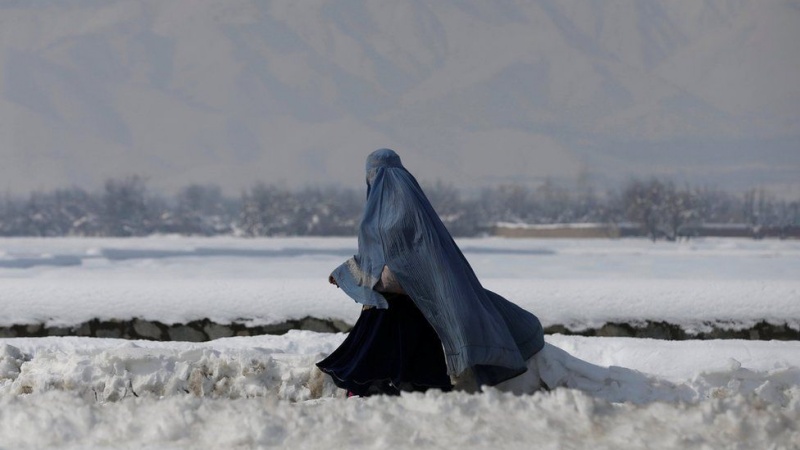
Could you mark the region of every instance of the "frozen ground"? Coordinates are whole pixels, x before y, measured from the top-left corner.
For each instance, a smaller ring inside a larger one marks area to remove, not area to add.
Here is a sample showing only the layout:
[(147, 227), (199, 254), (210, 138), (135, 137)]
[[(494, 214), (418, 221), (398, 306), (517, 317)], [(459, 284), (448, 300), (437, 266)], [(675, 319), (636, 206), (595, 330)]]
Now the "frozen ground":
[[(311, 316), (354, 322), (359, 311), (352, 301), (325, 281), (332, 268), (355, 252), (355, 238), (328, 239), (314, 238), (258, 239), (152, 237), (139, 239), (0, 239), (0, 325), (44, 323), (50, 326), (76, 325), (91, 319), (130, 319), (136, 317), (168, 323), (182, 323), (205, 318), (221, 323), (242, 322), (254, 325), (271, 324)], [(545, 325), (564, 325), (574, 330), (600, 326), (607, 322), (665, 321), (683, 326), (688, 331), (703, 331), (710, 325), (742, 329), (762, 320), (800, 330), (800, 241), (709, 239), (678, 243), (651, 243), (645, 240), (552, 240), (470, 239), (458, 241), (484, 285), (537, 314)]]
[(614, 338), (590, 338), (550, 335), (541, 360), (543, 377), (555, 390), (519, 396), (490, 389), (476, 395), (434, 392), (390, 398), (345, 399), (330, 382), (313, 369), (313, 363), (336, 347), (345, 335), (294, 331), (286, 335), (223, 339), (201, 344), (71, 338), (0, 339), (0, 448), (225, 448), (267, 446), (294, 448), (734, 448), (797, 448), (800, 438), (800, 342), (723, 341), (666, 341)]
[[(0, 339), (0, 448), (241, 448), (277, 446), (289, 448), (796, 448), (800, 438), (800, 342), (768, 341), (668, 341), (550, 336), (541, 359), (543, 377), (555, 390), (519, 396), (490, 389), (478, 395), (432, 393), (395, 398), (345, 399), (312, 365), (338, 345), (345, 335), (293, 331), (286, 335), (222, 339), (201, 344), (78, 338)], [(146, 318), (168, 322), (184, 322), (205, 317), (221, 322), (273, 323), (309, 315), (354, 321), (359, 308), (326, 281), (329, 271), (355, 251), (355, 239), (196, 239), (161, 237), (140, 239), (0, 239), (0, 324), (28, 323), (73, 324), (93, 318)], [(719, 322), (736, 328), (761, 319), (797, 327), (800, 320), (800, 242), (725, 240), (699, 240), (675, 245), (634, 240), (606, 241), (550, 241), (479, 239), (459, 242), (484, 284), (537, 313), (545, 324), (561, 323), (580, 328), (609, 321), (668, 320), (690, 328)]]

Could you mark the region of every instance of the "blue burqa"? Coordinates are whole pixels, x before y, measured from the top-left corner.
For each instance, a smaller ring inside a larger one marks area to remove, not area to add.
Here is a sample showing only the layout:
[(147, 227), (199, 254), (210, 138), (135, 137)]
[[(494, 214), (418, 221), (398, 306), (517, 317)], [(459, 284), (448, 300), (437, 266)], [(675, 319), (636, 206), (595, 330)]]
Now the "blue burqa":
[(398, 155), (390, 149), (380, 149), (369, 155), (366, 166), (368, 187), (366, 204), (358, 235), (358, 254), (351, 260), (338, 267), (332, 274), (340, 288), (358, 303), (387, 309), (388, 304), (383, 296), (373, 289), (380, 279), (383, 268), (387, 266), (436, 332), (442, 343), (449, 375), (459, 375), (471, 367), (479, 384), (493, 385), (522, 373), (526, 370), (526, 361), (544, 346), (543, 330), (537, 317), (495, 293), (483, 288), (472, 269), (431, 205), (414, 177), (404, 168)]

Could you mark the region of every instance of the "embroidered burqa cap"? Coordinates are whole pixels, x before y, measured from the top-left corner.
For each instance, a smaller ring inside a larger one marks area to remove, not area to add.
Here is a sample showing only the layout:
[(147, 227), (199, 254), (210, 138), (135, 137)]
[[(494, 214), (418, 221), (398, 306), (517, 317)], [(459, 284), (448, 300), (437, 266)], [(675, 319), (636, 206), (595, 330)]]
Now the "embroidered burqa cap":
[(544, 346), (542, 327), (537, 317), (495, 293), (483, 288), (470, 266), (411, 173), (404, 168), (397, 153), (389, 149), (379, 149), (368, 156), (366, 164), (368, 192), (358, 237), (358, 253), (353, 260), (338, 267), (332, 274), (341, 288), (357, 302), (387, 309), (388, 304), (382, 295), (374, 290), (384, 266), (388, 266), (405, 291), (435, 330), (443, 345), (449, 374), (457, 375), (472, 367), (479, 383), (492, 385), (526, 371), (525, 361)]

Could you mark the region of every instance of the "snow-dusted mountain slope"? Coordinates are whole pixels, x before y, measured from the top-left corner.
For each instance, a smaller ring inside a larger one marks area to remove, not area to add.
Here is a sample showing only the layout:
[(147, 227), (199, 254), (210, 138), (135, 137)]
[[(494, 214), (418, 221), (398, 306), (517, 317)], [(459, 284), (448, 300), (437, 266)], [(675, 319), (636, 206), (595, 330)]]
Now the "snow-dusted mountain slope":
[(586, 168), (598, 180), (615, 180), (633, 173), (665, 173), (731, 188), (751, 185), (796, 186), (800, 163), (800, 84), (795, 79), (800, 70), (800, 6), (787, 0), (757, 2), (722, 0), (658, 2), (500, 1), (419, 2), (343, 1), (72, 1), (0, 2), (0, 189), (17, 191), (75, 183), (95, 187), (104, 177), (132, 173), (148, 174), (156, 187), (171, 189), (192, 181), (215, 182), (233, 190), (259, 179), (297, 184), (312, 182), (360, 183), (363, 156), (378, 146), (396, 147), (420, 177), (470, 185), (509, 181), (535, 181), (546, 175), (572, 177)]

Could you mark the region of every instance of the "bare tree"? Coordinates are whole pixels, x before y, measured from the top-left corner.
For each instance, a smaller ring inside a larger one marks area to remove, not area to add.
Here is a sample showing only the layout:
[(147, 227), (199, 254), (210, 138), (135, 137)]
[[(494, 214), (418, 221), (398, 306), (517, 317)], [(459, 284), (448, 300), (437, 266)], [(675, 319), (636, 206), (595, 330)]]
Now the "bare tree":
[(112, 236), (139, 236), (150, 233), (147, 206), (145, 201), (146, 183), (144, 178), (135, 175), (118, 180), (110, 179), (106, 181), (102, 198), (102, 220), (106, 234)]
[(633, 180), (629, 182), (623, 191), (623, 203), (625, 206), (626, 217), (633, 222), (638, 223), (646, 235), (654, 241), (660, 236), (659, 228), (660, 222), (660, 210), (663, 200), (663, 184), (658, 180), (654, 178), (649, 181)]
[(223, 196), (221, 188), (215, 185), (208, 185), (192, 184), (181, 189), (177, 195), (174, 222), (178, 232), (184, 234), (197, 234), (206, 236), (230, 233), (235, 220), (234, 216), (238, 205)]
[(673, 241), (679, 238), (684, 226), (697, 216), (694, 204), (694, 197), (692, 193), (689, 189), (681, 190), (677, 189), (671, 181), (663, 184), (663, 206), (661, 209), (662, 218), (666, 231), (666, 238)]

